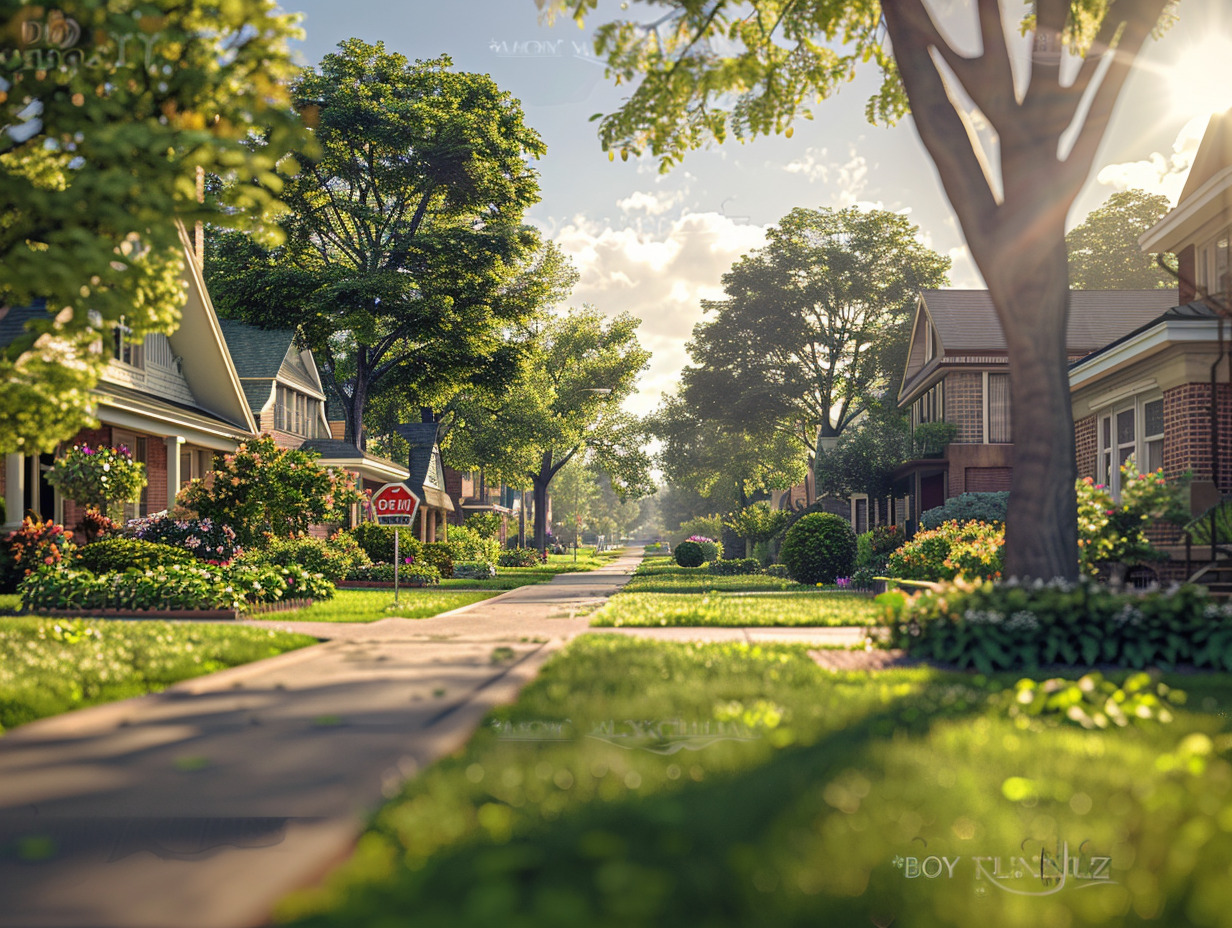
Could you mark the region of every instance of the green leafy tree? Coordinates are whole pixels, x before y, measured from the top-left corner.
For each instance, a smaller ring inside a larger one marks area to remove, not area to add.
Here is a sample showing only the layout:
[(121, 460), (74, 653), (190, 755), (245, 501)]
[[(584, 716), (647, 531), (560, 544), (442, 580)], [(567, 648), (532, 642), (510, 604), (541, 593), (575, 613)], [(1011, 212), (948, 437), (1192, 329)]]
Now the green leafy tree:
[(791, 520), (792, 513), (787, 510), (773, 510), (767, 502), (757, 502), (724, 519), (723, 525), (732, 531), (746, 542), (746, 552), (751, 552), (754, 544), (770, 540), (782, 531)]
[(350, 506), (360, 500), (353, 478), (348, 472), (320, 467), (315, 452), (279, 448), (271, 437), (264, 436), (239, 445), (234, 453), (223, 456), (216, 462), (215, 470), (207, 478), (194, 480), (179, 493), (176, 501), (202, 519), (231, 527), (240, 546), (258, 545), (267, 533), (279, 539), (305, 533), (311, 525), (341, 523)]
[(828, 449), (826, 440), (819, 443), (814, 466), (818, 496), (842, 498), (855, 494), (867, 494), (871, 500), (889, 496), (892, 488), (891, 473), (912, 456), (912, 439), (907, 421), (893, 406), (877, 403), (870, 406), (865, 416), (848, 428)]
[(636, 333), (640, 321), (625, 313), (607, 322), (597, 310), (588, 307), (557, 316), (548, 316), (526, 332), (521, 344), (522, 366), (506, 390), (499, 394), (471, 393), (452, 410), (444, 448), (455, 468), (485, 468), (490, 477), (514, 486), (530, 486), (534, 492), (534, 545), (542, 551), (546, 539), (548, 489), (555, 475), (578, 454), (584, 454), (609, 476), (618, 495), (636, 498), (652, 491), (645, 425), (619, 407), (634, 390), (650, 356), (639, 344)]
[(951, 262), (918, 242), (918, 229), (903, 216), (881, 210), (795, 209), (767, 232), (768, 245), (741, 258), (723, 278), (726, 299), (702, 304), (712, 318), (696, 326), (689, 348), (693, 363), (683, 374), (684, 396), (700, 416), (743, 430), (751, 423), (770, 423), (796, 439), (806, 461), (818, 434), (839, 435), (902, 370), (912, 315), (920, 288), (943, 286)]
[[(1069, 290), (1065, 219), (1090, 172), (1119, 95), (1145, 41), (1168, 22), (1170, 0), (1042, 0), (1030, 5), (1023, 26), (1032, 34), (1032, 57), (1016, 88), (1010, 40), (999, 0), (980, 0), (970, 6), (982, 41), (979, 54), (963, 55), (948, 41), (922, 0), (785, 3), (781, 0), (632, 0), (624, 9), (655, 7), (655, 24), (622, 19), (599, 26), (595, 48), (616, 80), (636, 85), (619, 110), (602, 117), (599, 130), (604, 148), (636, 154), (649, 150), (666, 170), (692, 148), (733, 135), (740, 139), (789, 130), (795, 117), (808, 116), (811, 101), (833, 95), (865, 62), (879, 67), (884, 80), (866, 108), (870, 118), (892, 122), (909, 111), (965, 234), (968, 247), (988, 286), (1008, 346), (1016, 435), (1007, 541), (1006, 573), (1022, 577), (1077, 579), (1076, 469), (1066, 350)], [(994, 173), (967, 111), (968, 100), (996, 134), (999, 171)], [(598, 7), (598, 0), (552, 0), (548, 9), (567, 10), (579, 20)], [(1077, 55), (1077, 66), (1062, 79), (1063, 57)]]
[[(1158, 222), (1172, 208), (1167, 197), (1135, 189), (1112, 194), (1100, 207), (1092, 211), (1081, 224), (1066, 235), (1071, 289), (1102, 290), (1176, 288), (1177, 278), (1159, 266), (1154, 255), (1144, 254), (1138, 244), (1139, 237)], [(1175, 271), (1176, 265), (1174, 257), (1167, 254), (1166, 259)]]
[(438, 408), (462, 383), (498, 384), (511, 374), (515, 363), (503, 337), (507, 327), (525, 321), (554, 284), (547, 276), (562, 260), (557, 252), (541, 249), (537, 232), (521, 223), (524, 210), (538, 200), (538, 175), (529, 162), (546, 151), (538, 134), (524, 125), (521, 104), (484, 75), (454, 71), (449, 57), (413, 62), (376, 45), (349, 38), (315, 70), (306, 71), (292, 84), (292, 100), (312, 129), (316, 150), (296, 152), (301, 169), (295, 176), (278, 176), (289, 211), (281, 221), (286, 241), (273, 249), (246, 235), (224, 234), (208, 253), (208, 278), (216, 304), (227, 313), (267, 327), (300, 328), (346, 418), (346, 440), (362, 447), (364, 415), (370, 397), (392, 392)]
[[(93, 347), (122, 323), (131, 338), (173, 330), (185, 300), (183, 227), (204, 220), (235, 227), (258, 228), (278, 208), (275, 163), (299, 140), (299, 129), (286, 110), (283, 83), (293, 72), (287, 40), (300, 36), (295, 17), (281, 13), (271, 0), (236, 0), (222, 4), (190, 0), (67, 0), (53, 8), (6, 0), (0, 6), (5, 36), (4, 91), (0, 100), (0, 181), (5, 209), (0, 219), (0, 307), (45, 307), (0, 354), (0, 452), (47, 452), (91, 422), (91, 390), (108, 359)], [(228, 178), (224, 197), (197, 202), (198, 170)], [(245, 143), (255, 130), (267, 140), (258, 150)]]

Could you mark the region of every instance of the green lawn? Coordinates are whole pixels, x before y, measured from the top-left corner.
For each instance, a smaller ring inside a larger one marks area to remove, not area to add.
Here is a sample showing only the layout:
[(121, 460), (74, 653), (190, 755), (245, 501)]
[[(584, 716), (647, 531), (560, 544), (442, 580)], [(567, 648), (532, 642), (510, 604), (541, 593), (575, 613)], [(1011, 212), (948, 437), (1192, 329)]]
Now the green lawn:
[(590, 625), (599, 627), (716, 626), (860, 626), (880, 623), (880, 611), (871, 598), (858, 594), (815, 592), (756, 595), (717, 594), (708, 596), (621, 592), (613, 596), (594, 616)]
[(483, 591), (441, 590), (434, 587), (402, 589), (398, 595), (398, 605), (395, 609), (393, 590), (339, 590), (334, 598), (303, 609), (255, 615), (255, 619), (270, 620), (337, 622), (370, 622), (393, 617), (413, 619), (425, 618), (492, 597), (497, 592)]
[(922, 669), (865, 674), (823, 672), (799, 649), (782, 646), (678, 645), (586, 635), (555, 658), (512, 706), (495, 712), (465, 750), (434, 764), (378, 813), (351, 860), (321, 886), (285, 900), (280, 917), (299, 926), (412, 925), (430, 928), (490, 926), (741, 926), (942, 928), (1230, 924), (1226, 875), (1232, 860), (1232, 736), (1226, 732), (1232, 685), (1227, 675), (1170, 679), (1190, 691), (1189, 705), (1170, 722), (1091, 732), (1066, 724), (1026, 729), (1006, 712), (1015, 676), (994, 679)]
[(447, 579), (440, 581), (439, 588), (446, 589), (485, 590), (502, 591), (549, 581), (560, 574), (592, 570), (616, 559), (623, 551), (618, 550), (595, 554), (594, 548), (584, 546), (579, 549), (577, 561), (573, 559), (572, 551), (569, 555), (550, 555), (547, 563), (535, 567), (521, 568), (497, 567), (497, 577), (487, 580)]
[(17, 617), (0, 619), (0, 731), (39, 718), (82, 707), (161, 690), (175, 682), (268, 657), (316, 642), (312, 637), (228, 624)]
[(0, 614), (17, 612), (21, 607), (21, 598), (19, 594), (0, 594)]
[(804, 591), (814, 589), (788, 579), (755, 574), (724, 576), (711, 574), (708, 567), (685, 568), (679, 566), (669, 557), (644, 558), (630, 581), (623, 589), (627, 592), (660, 593), (682, 593), (699, 594), (713, 592), (749, 592)]

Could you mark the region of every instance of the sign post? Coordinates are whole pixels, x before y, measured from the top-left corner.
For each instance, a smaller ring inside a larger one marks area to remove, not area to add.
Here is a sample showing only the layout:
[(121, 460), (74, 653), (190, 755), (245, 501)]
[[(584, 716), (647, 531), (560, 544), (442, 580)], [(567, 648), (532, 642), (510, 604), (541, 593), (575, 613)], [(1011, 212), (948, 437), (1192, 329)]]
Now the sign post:
[(394, 604), (398, 602), (400, 562), (399, 526), (412, 525), (421, 501), (411, 488), (403, 482), (384, 484), (372, 495), (372, 504), (378, 524), (394, 526)]

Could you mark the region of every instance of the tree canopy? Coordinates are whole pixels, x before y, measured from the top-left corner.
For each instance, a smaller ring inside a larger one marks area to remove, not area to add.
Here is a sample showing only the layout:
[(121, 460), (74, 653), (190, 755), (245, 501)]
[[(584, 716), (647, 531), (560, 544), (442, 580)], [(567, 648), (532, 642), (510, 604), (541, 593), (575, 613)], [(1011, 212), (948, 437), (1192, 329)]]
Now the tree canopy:
[[(1070, 304), (1064, 221), (1091, 169), (1121, 90), (1146, 39), (1168, 23), (1170, 0), (1036, 0), (1021, 25), (1032, 38), (1032, 53), (1022, 80), (1016, 86), (1012, 48), (999, 0), (979, 0), (971, 6), (982, 46), (977, 54), (964, 54), (950, 42), (923, 0), (785, 3), (780, 0), (630, 0), (621, 10), (655, 8), (653, 22), (622, 18), (599, 26), (595, 47), (618, 82), (638, 82), (618, 111), (597, 117), (603, 148), (637, 154), (649, 149), (666, 170), (689, 150), (732, 134), (740, 138), (790, 130), (793, 119), (808, 115), (811, 102), (832, 94), (867, 61), (881, 69), (882, 84), (867, 106), (870, 117), (890, 122), (910, 109), (919, 138), (931, 158), (988, 288), (1007, 342), (1016, 433), (1006, 544), (1006, 572), (1009, 576), (1078, 578), (1075, 454), (1065, 341)], [(550, 11), (569, 11), (580, 21), (598, 7), (598, 0), (545, 0)], [(996, 135), (997, 171), (971, 122), (977, 111)], [(1073, 55), (1075, 68), (1062, 68), (1066, 55)]]
[(559, 253), (541, 250), (538, 232), (521, 223), (524, 210), (538, 200), (538, 177), (530, 162), (546, 151), (540, 136), (524, 124), (521, 104), (484, 75), (453, 71), (449, 57), (417, 62), (352, 38), (294, 81), (291, 98), (311, 130), (317, 150), (296, 152), (302, 170), (279, 178), (289, 210), (281, 220), (286, 242), (274, 248), (243, 235), (223, 235), (208, 257), (209, 279), (216, 303), (226, 312), (265, 327), (298, 328), (345, 412), (347, 440), (362, 447), (364, 414), (370, 396), (391, 391), (437, 407), (465, 383), (490, 381), (494, 386), (513, 373), (515, 361), (504, 339), (506, 327), (526, 321), (558, 283)]
[(722, 422), (730, 429), (746, 429), (751, 423), (773, 423), (777, 429), (797, 438), (804, 457), (811, 453), (818, 432), (837, 436), (902, 370), (912, 314), (920, 288), (943, 286), (950, 262), (918, 242), (917, 229), (903, 216), (882, 210), (796, 208), (767, 232), (768, 245), (741, 258), (723, 278), (726, 299), (706, 302), (703, 309), (713, 317), (696, 326), (689, 348), (694, 364), (683, 373), (684, 396), (702, 417)]
[(618, 494), (637, 497), (653, 491), (643, 423), (620, 408), (624, 400), (635, 391), (637, 379), (647, 365), (650, 354), (641, 348), (636, 333), (639, 321), (626, 313), (608, 321), (590, 306), (561, 315), (546, 314), (521, 338), (521, 362), (517, 373), (503, 391), (470, 390), (454, 404), (444, 445), (453, 467), (485, 468), (493, 477), (513, 486), (531, 486), (535, 494), (535, 544), (542, 549), (547, 529), (547, 489), (557, 472), (583, 451), (610, 479)]
[[(1071, 289), (1087, 289), (1091, 290), (1176, 288), (1177, 278), (1160, 267), (1155, 255), (1143, 253), (1138, 242), (1140, 236), (1158, 222), (1171, 208), (1167, 197), (1135, 189), (1114, 193), (1066, 236)], [(1176, 260), (1170, 255), (1166, 259), (1175, 271)]]
[[(236, 0), (222, 4), (188, 0), (67, 0), (52, 9), (9, 0), (0, 4), (0, 16), (7, 36), (0, 97), (0, 182), (5, 208), (0, 220), (0, 307), (44, 307), (0, 353), (0, 452), (49, 451), (91, 421), (91, 390), (108, 357), (94, 347), (122, 322), (131, 338), (173, 330), (185, 300), (184, 244), (177, 219), (190, 227), (202, 219), (233, 227), (260, 228), (278, 207), (279, 183), (274, 166), (302, 137), (286, 106), (285, 82), (293, 72), (287, 41), (300, 35), (294, 16), (281, 13), (273, 0)], [(225, 197), (198, 203), (198, 169), (228, 178)], [(246, 144), (252, 132), (260, 132), (267, 142), (258, 149)]]

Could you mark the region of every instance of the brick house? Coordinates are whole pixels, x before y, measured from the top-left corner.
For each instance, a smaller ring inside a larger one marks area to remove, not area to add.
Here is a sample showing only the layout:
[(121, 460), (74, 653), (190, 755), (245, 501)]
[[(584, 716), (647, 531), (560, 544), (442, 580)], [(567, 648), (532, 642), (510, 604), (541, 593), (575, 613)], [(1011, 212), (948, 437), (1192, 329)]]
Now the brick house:
[[(165, 510), (183, 484), (210, 471), (214, 453), (233, 451), (237, 444), (258, 432), (202, 277), (192, 243), (181, 225), (180, 234), (185, 253), (187, 297), (178, 329), (170, 335), (150, 334), (139, 342), (130, 341), (121, 325), (99, 346), (112, 356), (94, 391), (97, 427), (80, 431), (70, 442), (127, 448), (146, 465), (148, 484), (139, 502), (126, 507), (131, 518)], [(0, 481), (5, 500), (5, 531), (17, 528), (29, 510), (72, 527), (81, 517), (74, 503), (61, 498), (44, 478), (54, 456), (8, 454)], [(0, 344), (7, 344), (23, 332), (26, 320), (45, 311), (40, 307), (14, 308), (0, 308)]]
[[(1010, 402), (1008, 350), (987, 290), (925, 290), (920, 293), (897, 405), (908, 414), (913, 432), (926, 422), (947, 421), (957, 428), (956, 438), (934, 456), (907, 461), (895, 472), (896, 490), (888, 512), (854, 512), (852, 521), (915, 523), (921, 513), (963, 493), (1009, 490), (1012, 471), (1013, 434)], [(1066, 350), (1073, 361), (1085, 357), (1157, 318), (1176, 303), (1176, 291), (1072, 291)]]
[[(1191, 472), (1190, 510), (1198, 515), (1232, 490), (1232, 376), (1228, 356), (1232, 327), (1226, 323), (1232, 279), (1232, 110), (1211, 119), (1176, 207), (1139, 239), (1147, 253), (1171, 252), (1178, 257), (1181, 302), (1071, 366), (1070, 375), (1079, 475), (1119, 488), (1119, 465), (1132, 456), (1142, 471), (1162, 467), (1167, 478)], [(1217, 398), (1216, 418), (1211, 415), (1212, 392)], [(1179, 533), (1174, 531), (1160, 540), (1175, 541)]]
[(473, 513), (488, 512), (501, 516), (501, 528), (498, 538), (502, 545), (506, 543), (512, 530), (516, 535), (516, 527), (511, 526), (511, 518), (516, 518), (518, 508), (521, 504), (521, 491), (508, 487), (501, 483), (488, 484), (483, 470), (461, 472), (445, 464), (443, 468), (445, 488), (453, 503), (455, 508), (449, 519), (451, 524), (460, 525)]

